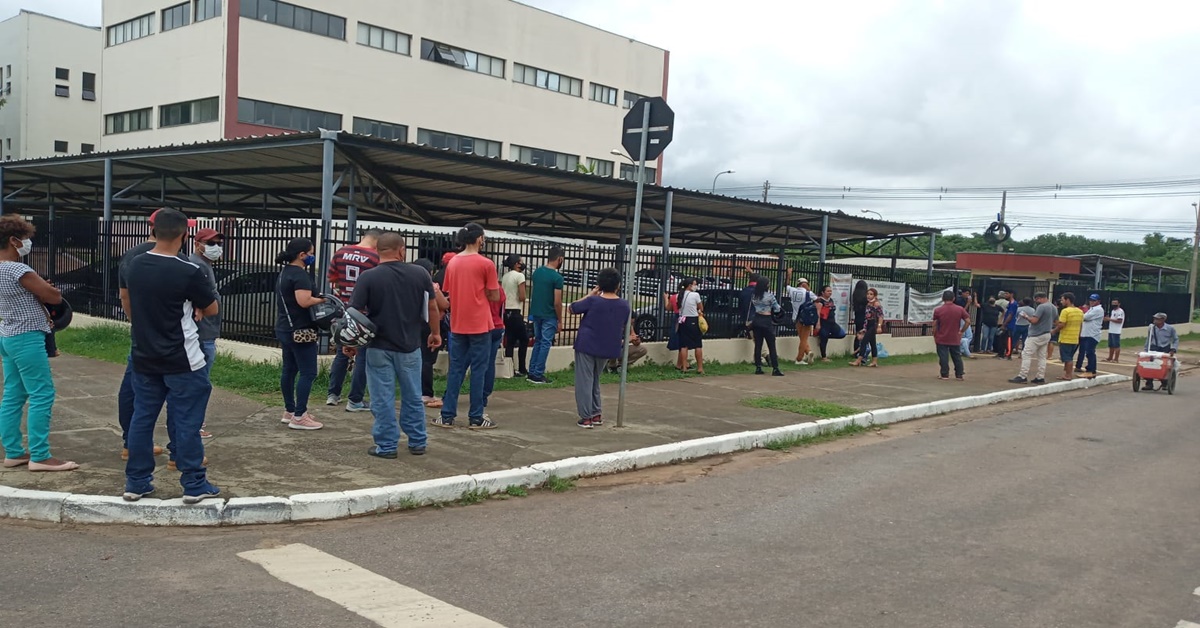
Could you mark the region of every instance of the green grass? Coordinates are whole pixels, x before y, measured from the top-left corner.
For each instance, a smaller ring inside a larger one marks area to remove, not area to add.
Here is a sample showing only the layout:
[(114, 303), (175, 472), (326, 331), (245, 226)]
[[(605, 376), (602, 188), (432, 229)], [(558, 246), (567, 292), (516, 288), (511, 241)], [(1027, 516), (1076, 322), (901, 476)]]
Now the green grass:
[(420, 507), (420, 504), (417, 500), (410, 497), (405, 497), (399, 501), (397, 510), (403, 511), (406, 510), (411, 510)]
[(575, 488), (575, 483), (573, 480), (552, 475), (551, 474), (543, 484), (541, 488), (549, 490), (552, 492), (565, 492)]
[(744, 399), (740, 403), (750, 407), (779, 410), (824, 419), (843, 417), (859, 413), (857, 409), (835, 403), (813, 399), (778, 396), (762, 396)]
[(528, 496), (528, 490), (524, 487), (517, 485), (510, 485), (505, 488), (505, 492), (508, 496), (517, 497), (524, 497)]
[[(1121, 344), (1123, 348), (1136, 347), (1144, 347), (1146, 340), (1143, 336), (1143, 338), (1123, 338)], [(1183, 334), (1180, 335), (1180, 342), (1193, 342), (1200, 341), (1200, 332), (1195, 333)], [(1104, 346), (1102, 342), (1102, 347)]]
[(462, 493), (458, 501), (459, 504), (464, 506), (477, 504), (489, 499), (490, 495), (485, 489), (472, 489)]
[(867, 428), (857, 424), (852, 424), (843, 427), (814, 435), (794, 436), (773, 440), (764, 444), (764, 448), (775, 451), (789, 451), (790, 449), (810, 446), (843, 438), (849, 436), (866, 432)]

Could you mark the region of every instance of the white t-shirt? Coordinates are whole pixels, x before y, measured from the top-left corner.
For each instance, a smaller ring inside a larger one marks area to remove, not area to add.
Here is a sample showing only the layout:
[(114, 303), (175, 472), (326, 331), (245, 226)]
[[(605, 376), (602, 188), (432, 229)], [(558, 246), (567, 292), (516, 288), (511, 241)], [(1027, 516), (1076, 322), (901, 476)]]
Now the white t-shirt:
[(685, 317), (697, 317), (699, 314), (698, 307), (701, 302), (700, 295), (692, 291), (687, 291), (680, 300), (680, 316)]
[(524, 273), (516, 270), (510, 270), (502, 276), (501, 284), (505, 295), (505, 309), (521, 309), (522, 305), (518, 296), (518, 289), (521, 284), (525, 283), (526, 279)]
[(1108, 333), (1119, 335), (1122, 333), (1125, 316), (1124, 309), (1117, 307), (1110, 314), (1110, 320), (1108, 329)]
[(995, 304), (1000, 310), (997, 321), (997, 325), (1002, 324), (1006, 315), (1009, 303), (1008, 299), (1002, 298), (996, 298)]
[(815, 300), (815, 295), (808, 290), (802, 287), (795, 287), (788, 285), (786, 288), (787, 295), (791, 302), (794, 313), (801, 307), (810, 294), (813, 300)]

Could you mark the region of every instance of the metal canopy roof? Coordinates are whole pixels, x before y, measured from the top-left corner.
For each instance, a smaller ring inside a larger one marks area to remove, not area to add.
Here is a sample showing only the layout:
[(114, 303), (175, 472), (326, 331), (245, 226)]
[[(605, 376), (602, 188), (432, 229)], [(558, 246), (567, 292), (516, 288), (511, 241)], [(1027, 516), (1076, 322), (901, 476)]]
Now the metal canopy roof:
[(1127, 271), (1131, 269), (1135, 273), (1157, 273), (1161, 271), (1164, 276), (1173, 275), (1187, 275), (1189, 271), (1181, 269), (1121, 258), (1093, 254), (1069, 255), (1068, 257), (1080, 260), (1082, 274), (1093, 275), (1098, 261), (1104, 271), (1114, 269), (1120, 271)]
[[(475, 220), (489, 229), (615, 242), (631, 230), (636, 183), (558, 170), (342, 132), (337, 133), (333, 161), (334, 217), (343, 218), (352, 202), (360, 218), (437, 225), (456, 225)], [(103, 206), (105, 163), (111, 159), (113, 214), (144, 214), (152, 207), (170, 205), (196, 215), (236, 215), (278, 219), (319, 217), (324, 167), (322, 134), (313, 132), (0, 163), (0, 200), (7, 212), (14, 206), (26, 212), (54, 207), (57, 212), (100, 214)], [(819, 247), (823, 220), (828, 217), (827, 242), (848, 242), (939, 233), (938, 229), (679, 189), (647, 185), (643, 206), (644, 235), (660, 243), (667, 195), (672, 191), (671, 244), (734, 250), (777, 250), (781, 248)]]

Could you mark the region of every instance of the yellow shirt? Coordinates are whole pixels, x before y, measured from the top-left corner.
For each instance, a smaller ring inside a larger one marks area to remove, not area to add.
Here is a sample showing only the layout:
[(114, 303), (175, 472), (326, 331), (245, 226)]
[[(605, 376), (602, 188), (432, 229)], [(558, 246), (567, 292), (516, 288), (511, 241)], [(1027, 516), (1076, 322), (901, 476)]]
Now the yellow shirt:
[(1079, 344), (1080, 337), (1083, 321), (1083, 314), (1082, 310), (1073, 306), (1062, 309), (1058, 321), (1064, 325), (1059, 332), (1059, 344), (1075, 345)]

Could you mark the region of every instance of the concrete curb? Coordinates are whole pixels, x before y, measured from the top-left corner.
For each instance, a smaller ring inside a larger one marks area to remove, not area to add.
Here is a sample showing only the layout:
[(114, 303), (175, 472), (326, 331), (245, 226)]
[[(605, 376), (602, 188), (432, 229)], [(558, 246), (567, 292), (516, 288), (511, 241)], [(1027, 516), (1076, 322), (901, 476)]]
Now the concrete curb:
[(549, 477), (570, 478), (604, 475), (762, 447), (775, 440), (818, 435), (854, 424), (863, 426), (884, 425), (1011, 401), (1130, 381), (1128, 376), (1108, 374), (1091, 379), (1080, 379), (866, 412), (850, 416), (755, 431), (748, 431), (599, 455), (570, 458), (506, 470), (455, 476), (368, 489), (293, 495), (289, 497), (257, 497), (208, 500), (198, 505), (183, 505), (181, 499), (145, 499), (131, 503), (114, 496), (79, 495), (0, 486), (0, 518), (84, 524), (133, 524), (147, 526), (226, 526), (343, 519), (356, 516), (402, 510), (457, 500), (467, 493), (498, 494), (513, 486), (532, 488), (542, 485)]

